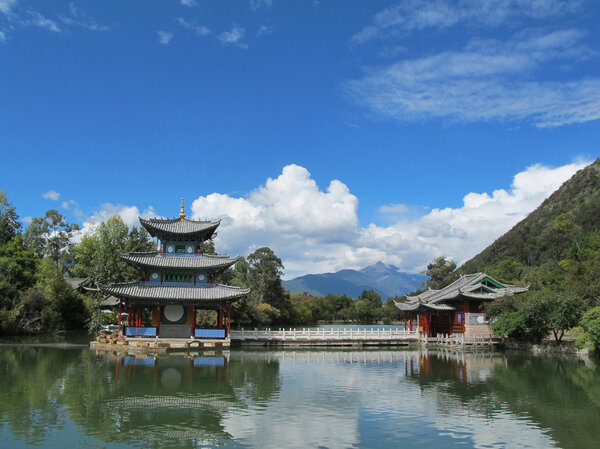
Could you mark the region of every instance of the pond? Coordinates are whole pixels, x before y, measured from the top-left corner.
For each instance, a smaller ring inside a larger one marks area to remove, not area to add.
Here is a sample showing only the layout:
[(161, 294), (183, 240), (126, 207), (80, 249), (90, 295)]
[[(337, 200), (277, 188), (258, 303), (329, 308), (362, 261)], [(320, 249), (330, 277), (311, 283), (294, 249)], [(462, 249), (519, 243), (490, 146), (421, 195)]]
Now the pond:
[(0, 436), (1, 447), (116, 447), (333, 448), (469, 448), (593, 448), (600, 440), (600, 373), (597, 365), (576, 359), (485, 351), (461, 352), (446, 350), (298, 350), (256, 351), (236, 349), (222, 352), (154, 357), (96, 353), (83, 346), (0, 346)]

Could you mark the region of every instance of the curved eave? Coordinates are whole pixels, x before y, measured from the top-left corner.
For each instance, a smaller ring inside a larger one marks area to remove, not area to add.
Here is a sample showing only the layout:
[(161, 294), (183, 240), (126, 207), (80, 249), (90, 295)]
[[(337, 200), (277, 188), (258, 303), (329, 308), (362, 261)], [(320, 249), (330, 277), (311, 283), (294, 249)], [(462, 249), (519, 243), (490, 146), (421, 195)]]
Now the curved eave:
[(405, 303), (401, 303), (395, 302), (395, 306), (399, 309), (403, 311), (410, 312), (418, 312), (441, 311), (453, 311), (456, 309), (452, 306), (447, 304), (439, 304), (419, 302), (417, 301), (415, 302)]
[(184, 303), (211, 302), (216, 302), (230, 301), (241, 298), (250, 292), (250, 289), (246, 289), (218, 284), (211, 287), (188, 286), (156, 285), (141, 284), (138, 282), (132, 282), (128, 283), (122, 283), (105, 286), (100, 286), (101, 290), (116, 297), (126, 299), (132, 299), (144, 301), (153, 301), (157, 303), (163, 301)]
[(203, 236), (209, 239), (220, 224), (220, 220), (216, 222), (208, 221), (197, 221), (177, 218), (175, 219), (146, 219), (139, 217), (140, 222), (152, 237), (162, 237), (170, 235), (187, 236), (193, 241), (192, 236)]
[(240, 257), (231, 258), (226, 256), (207, 256), (200, 257), (192, 256), (188, 257), (182, 256), (165, 256), (154, 253), (127, 253), (120, 256), (129, 264), (137, 267), (163, 269), (207, 270), (215, 270), (226, 269), (230, 267), (238, 261)]

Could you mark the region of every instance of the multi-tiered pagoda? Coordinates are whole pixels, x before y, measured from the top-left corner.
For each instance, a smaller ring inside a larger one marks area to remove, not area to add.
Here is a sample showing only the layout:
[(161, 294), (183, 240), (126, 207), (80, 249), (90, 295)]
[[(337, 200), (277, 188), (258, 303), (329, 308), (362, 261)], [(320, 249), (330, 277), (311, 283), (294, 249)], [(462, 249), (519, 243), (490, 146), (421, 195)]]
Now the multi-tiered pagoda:
[[(190, 220), (186, 218), (182, 201), (180, 217), (175, 219), (139, 219), (141, 223), (151, 236), (157, 238), (157, 252), (134, 252), (121, 255), (124, 260), (139, 270), (140, 281), (100, 286), (103, 291), (119, 299), (119, 332), (122, 328), (121, 318), (123, 309), (128, 313), (124, 336), (150, 336), (164, 338), (191, 338), (227, 339), (230, 332), (231, 303), (247, 294), (250, 290), (216, 283), (218, 276), (234, 264), (240, 258), (204, 254), (204, 243), (215, 237), (220, 222)], [(198, 309), (217, 311), (217, 326), (211, 329), (196, 328), (196, 313)], [(224, 326), (225, 313), (227, 317), (227, 330)]]

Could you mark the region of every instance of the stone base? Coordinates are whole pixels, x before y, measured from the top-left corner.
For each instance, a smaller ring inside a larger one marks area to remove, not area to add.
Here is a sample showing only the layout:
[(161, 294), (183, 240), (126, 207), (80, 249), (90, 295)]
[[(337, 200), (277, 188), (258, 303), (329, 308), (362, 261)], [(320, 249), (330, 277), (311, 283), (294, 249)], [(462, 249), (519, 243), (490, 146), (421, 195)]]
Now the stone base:
[(472, 326), (466, 325), (464, 334), (466, 339), (471, 339), (474, 337), (480, 338), (481, 337), (488, 339), (491, 337), (491, 330), (489, 324), (480, 324)]

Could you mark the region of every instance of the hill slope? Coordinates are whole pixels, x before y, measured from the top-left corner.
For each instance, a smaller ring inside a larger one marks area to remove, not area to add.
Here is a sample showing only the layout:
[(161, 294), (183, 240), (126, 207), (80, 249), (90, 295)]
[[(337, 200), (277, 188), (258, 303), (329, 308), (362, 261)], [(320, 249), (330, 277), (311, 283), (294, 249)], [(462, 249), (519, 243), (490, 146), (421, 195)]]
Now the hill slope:
[(576, 173), (527, 217), (516, 225), (479, 254), (463, 264), (459, 270), (464, 273), (480, 271), (505, 259), (511, 257), (528, 266), (536, 266), (549, 261), (557, 261), (563, 258), (577, 235), (587, 234), (600, 229), (600, 157), (592, 164)]
[(422, 282), (426, 281), (426, 276), (418, 274), (411, 274), (402, 272), (396, 267), (379, 262), (360, 270), (342, 270), (334, 273), (312, 274), (302, 276), (283, 282), (283, 287), (293, 293), (300, 293), (305, 292), (322, 297), (329, 293), (336, 294), (346, 294), (352, 297), (357, 297), (365, 290), (374, 289), (384, 300), (389, 296), (402, 295), (417, 290)]

